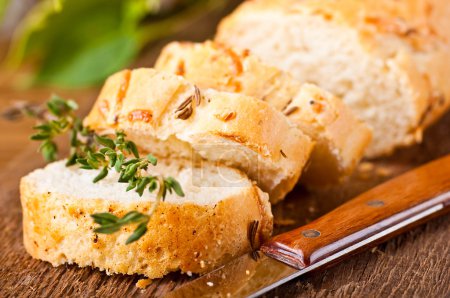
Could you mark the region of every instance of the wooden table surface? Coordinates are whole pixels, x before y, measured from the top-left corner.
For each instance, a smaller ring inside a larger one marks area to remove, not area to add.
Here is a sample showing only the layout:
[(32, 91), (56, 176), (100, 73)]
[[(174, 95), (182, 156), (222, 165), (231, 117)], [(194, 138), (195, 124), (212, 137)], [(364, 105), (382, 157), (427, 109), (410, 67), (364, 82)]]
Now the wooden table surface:
[[(140, 276), (107, 275), (94, 269), (86, 268), (80, 269), (73, 265), (53, 268), (50, 264), (33, 259), (26, 253), (22, 243), (21, 214), (18, 187), (19, 178), (34, 168), (44, 165), (36, 151), (36, 145), (27, 140), (34, 122), (27, 120), (10, 122), (2, 118), (0, 122), (0, 169), (0, 297), (52, 297), (68, 296), (72, 297), (160, 296), (185, 281), (186, 277), (175, 274), (153, 282), (145, 291), (134, 287)], [(358, 255), (332, 268), (296, 279), (268, 293), (268, 297), (450, 297), (450, 214), (431, 221), (372, 250)], [(403, 171), (443, 155), (450, 153), (450, 113), (426, 132), (425, 141), (420, 145), (399, 151), (392, 157), (364, 164), (356, 174), (344, 184), (329, 189), (309, 192), (299, 187), (281, 204), (274, 207), (276, 232), (288, 230), (305, 223), (331, 210), (355, 195)], [(43, 101), (55, 90), (47, 89), (16, 90), (12, 87), (14, 79), (4, 72), (0, 72), (0, 112), (18, 100)], [(220, 18), (219, 14), (207, 17), (209, 26), (192, 25), (203, 31), (188, 30), (172, 39), (202, 40), (214, 32), (214, 23)], [(99, 90), (95, 89), (78, 91), (57, 90), (58, 94), (76, 99), (81, 103), (81, 113), (86, 113)], [(151, 65), (157, 52), (168, 40), (155, 44), (136, 64), (142, 66)]]

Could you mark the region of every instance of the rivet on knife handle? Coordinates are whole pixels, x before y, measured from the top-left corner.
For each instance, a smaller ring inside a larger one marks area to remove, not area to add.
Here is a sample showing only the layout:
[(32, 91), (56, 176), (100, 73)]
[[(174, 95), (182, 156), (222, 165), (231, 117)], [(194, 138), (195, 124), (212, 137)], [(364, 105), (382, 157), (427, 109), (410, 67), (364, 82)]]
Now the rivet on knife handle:
[[(443, 212), (429, 212), (436, 215), (446, 211), (450, 206), (450, 155), (402, 175), (372, 189), (339, 207), (333, 211), (307, 225), (286, 233), (274, 237), (262, 246), (261, 250), (266, 254), (298, 269), (314, 264), (333, 254), (344, 250), (383, 231), (389, 231), (382, 237), (384, 239), (397, 234), (402, 230), (391, 229), (402, 223), (412, 219), (434, 207)], [(436, 208), (442, 204), (442, 208)]]

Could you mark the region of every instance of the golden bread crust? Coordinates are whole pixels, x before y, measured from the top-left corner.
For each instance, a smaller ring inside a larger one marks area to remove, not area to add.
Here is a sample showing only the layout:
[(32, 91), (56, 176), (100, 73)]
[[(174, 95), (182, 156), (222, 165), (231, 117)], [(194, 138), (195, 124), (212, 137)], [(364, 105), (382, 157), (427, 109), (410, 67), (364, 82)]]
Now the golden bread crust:
[(215, 205), (196, 205), (192, 203), (175, 204), (163, 202), (157, 208), (148, 225), (148, 232), (136, 242), (126, 245), (125, 241), (134, 227), (128, 226), (116, 233), (109, 235), (93, 233), (95, 226), (90, 214), (101, 212), (111, 212), (119, 217), (132, 210), (146, 212), (151, 208), (151, 202), (126, 202), (113, 201), (106, 198), (88, 199), (48, 192), (40, 194), (36, 189), (36, 182), (26, 177), (22, 178), (20, 186), (23, 217), (24, 244), (28, 253), (35, 258), (47, 261), (56, 266), (66, 263), (74, 263), (81, 267), (92, 266), (108, 273), (142, 274), (150, 278), (159, 278), (172, 271), (200, 273), (207, 272), (250, 250), (247, 231), (250, 222), (257, 219), (260, 223), (256, 239), (258, 244), (270, 237), (272, 230), (272, 217), (267, 197), (255, 186), (246, 188), (240, 195), (225, 198)]
[(363, 155), (365, 148), (369, 145), (371, 138), (371, 132), (367, 125), (358, 120), (349, 109), (336, 97), (311, 84), (303, 84), (293, 78), (289, 74), (263, 62), (247, 50), (238, 50), (210, 41), (202, 43), (173, 42), (164, 48), (155, 65), (156, 69), (181, 75), (201, 88), (212, 88), (223, 91), (242, 93), (267, 102), (277, 109), (281, 111), (295, 124), (316, 142), (312, 155), (312, 161), (301, 179), (307, 184), (320, 184), (334, 182), (351, 173)]
[[(234, 93), (220, 92), (210, 89), (202, 90), (199, 105), (195, 98), (191, 104), (186, 106), (186, 102), (195, 95), (196, 87), (181, 77), (171, 74), (159, 72), (152, 69), (139, 69), (131, 71), (122, 71), (110, 77), (106, 82), (91, 112), (84, 121), (86, 125), (96, 130), (111, 129), (122, 129), (138, 146), (158, 154), (184, 154), (188, 159), (194, 154), (200, 154), (202, 158), (222, 162), (228, 165), (245, 171), (251, 179), (256, 180), (263, 191), (268, 192), (272, 203), (280, 200), (294, 187), (309, 156), (313, 146), (311, 139), (290, 123), (282, 113), (277, 111), (265, 102), (246, 96)], [(182, 152), (172, 152), (176, 146), (165, 146), (166, 152), (157, 152), (153, 142), (164, 142), (174, 139), (183, 148)], [(181, 107), (191, 108), (189, 116), (185, 119), (179, 117)], [(121, 85), (122, 81), (127, 81), (127, 90), (123, 93)], [(242, 154), (230, 155), (225, 153), (233, 150)]]
[[(235, 45), (236, 37), (247, 30), (259, 30), (255, 24), (255, 16), (260, 14), (262, 22), (267, 19), (276, 20), (303, 16), (319, 18), (329, 25), (356, 36), (359, 44), (374, 61), (387, 64), (396, 71), (397, 80), (408, 86), (411, 99), (410, 103), (413, 113), (410, 117), (408, 129), (398, 133), (404, 135), (396, 143), (383, 146), (383, 142), (377, 137), (367, 152), (367, 157), (375, 157), (392, 153), (396, 147), (408, 145), (421, 141), (423, 130), (438, 119), (450, 106), (450, 20), (448, 16), (450, 5), (448, 1), (444, 0), (393, 1), (385, 0), (378, 1), (332, 0), (328, 1), (312, 0), (299, 1), (291, 0), (259, 0), (245, 2), (221, 22), (215, 40), (228, 44)], [(286, 32), (285, 40), (288, 48), (293, 43)], [(350, 64), (359, 62), (351, 59), (344, 68), (358, 67)], [(252, 20), (252, 26), (243, 24), (250, 16)], [(336, 46), (330, 38), (329, 47)], [(316, 28), (309, 28), (312, 32)], [(324, 41), (323, 46), (328, 47)], [(380, 76), (386, 75), (380, 72)]]

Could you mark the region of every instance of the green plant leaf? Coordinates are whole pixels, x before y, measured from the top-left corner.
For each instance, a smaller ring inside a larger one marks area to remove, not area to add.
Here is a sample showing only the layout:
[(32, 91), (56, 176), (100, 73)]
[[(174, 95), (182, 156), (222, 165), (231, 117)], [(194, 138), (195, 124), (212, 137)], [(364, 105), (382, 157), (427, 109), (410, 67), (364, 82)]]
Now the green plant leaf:
[(185, 195), (182, 189), (180, 184), (179, 184), (177, 180), (176, 180), (172, 177), (168, 177), (167, 179), (166, 177), (166, 182), (168, 182), (171, 188), (172, 189), (173, 189), (178, 196), (182, 197), (186, 196)]
[(126, 244), (129, 244), (141, 238), (147, 231), (147, 222), (145, 222), (138, 225), (138, 226), (131, 236), (126, 240)]
[(47, 140), (43, 142), (40, 147), (39, 150), (42, 154), (44, 158), (47, 162), (51, 162), (55, 160), (56, 160), (57, 152), (57, 144), (52, 141)]
[[(74, 52), (67, 50), (56, 50), (53, 56), (42, 64), (42, 68), (38, 71), (35, 83), (42, 84), (57, 85), (63, 87), (84, 87), (93, 85), (101, 82), (109, 75), (127, 66), (133, 59), (138, 51), (138, 46), (136, 38), (133, 32), (117, 32), (100, 38), (92, 44), (87, 44), (85, 47)], [(67, 52), (71, 53), (69, 58)]]
[(91, 214), (92, 219), (93, 218), (95, 223), (101, 224), (116, 223), (119, 219), (118, 217), (110, 213), (106, 213), (99, 213)]
[(145, 215), (137, 211), (130, 211), (120, 219), (119, 220), (118, 222), (122, 224), (135, 223), (145, 221), (147, 221), (148, 217)]
[[(106, 147), (111, 149), (115, 149), (115, 144), (113, 140), (107, 137), (99, 136), (100, 135), (95, 135), (95, 140), (102, 145)], [(103, 153), (106, 153), (106, 151), (104, 152), (100, 151)]]
[(30, 139), (33, 140), (44, 140), (49, 138), (49, 135), (44, 133), (37, 133), (39, 134), (32, 135)]
[(127, 144), (127, 146), (129, 149), (133, 154), (136, 158), (139, 158), (139, 153), (137, 147), (135, 143), (131, 141), (128, 141)]
[[(146, 0), (67, 0), (63, 1), (47, 0), (41, 0), (29, 12), (15, 32), (7, 60), (11, 66), (18, 66), (25, 60), (32, 60), (37, 63), (36, 75), (33, 83), (40, 84), (57, 84), (63, 87), (70, 87), (89, 86), (100, 82), (113, 72), (127, 65), (136, 56), (138, 49), (135, 32), (139, 23), (145, 15), (145, 11), (138, 13), (130, 13), (130, 2), (140, 2)], [(64, 5), (59, 5), (60, 1)]]
[(148, 154), (146, 157), (149, 162), (154, 166), (158, 165), (157, 164), (157, 158), (151, 154)]
[(107, 176), (108, 172), (108, 168), (106, 167), (104, 167), (100, 172), (94, 179), (93, 182), (95, 183), (101, 180)]
[(76, 163), (76, 159), (77, 161), (78, 155), (75, 153), (73, 153), (67, 160), (66, 164), (67, 168), (69, 166), (75, 165)]
[(121, 225), (120, 224), (112, 223), (110, 224), (105, 224), (98, 228), (94, 229), (94, 232), (98, 233), (107, 234), (111, 234), (116, 232), (120, 230)]
[(0, 25), (1, 23), (3, 18), (8, 7), (10, 1), (8, 0), (0, 0)]

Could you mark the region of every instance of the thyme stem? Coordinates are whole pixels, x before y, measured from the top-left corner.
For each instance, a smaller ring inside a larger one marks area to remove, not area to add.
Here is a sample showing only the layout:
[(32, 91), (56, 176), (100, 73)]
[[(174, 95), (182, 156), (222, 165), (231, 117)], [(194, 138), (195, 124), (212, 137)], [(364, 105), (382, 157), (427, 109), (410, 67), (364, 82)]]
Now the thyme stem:
[(67, 161), (66, 166), (78, 165), (81, 169), (90, 170), (100, 170), (97, 176), (93, 179), (93, 183), (97, 183), (106, 177), (110, 170), (114, 170), (120, 174), (118, 183), (128, 183), (126, 191), (135, 190), (141, 197), (146, 189), (151, 193), (158, 189), (155, 201), (147, 215), (133, 210), (120, 218), (110, 213), (96, 213), (91, 215), (95, 223), (101, 225), (93, 231), (97, 233), (110, 234), (119, 231), (122, 226), (135, 223), (139, 225), (125, 243), (128, 244), (138, 240), (147, 232), (147, 224), (156, 209), (165, 198), (166, 194), (174, 192), (179, 196), (183, 197), (184, 193), (179, 183), (172, 177), (155, 176), (144, 174), (150, 165), (155, 166), (158, 160), (151, 154), (140, 158), (138, 149), (134, 142), (126, 139), (126, 134), (121, 131), (116, 131), (113, 137), (98, 134), (89, 128), (82, 125), (82, 120), (75, 115), (75, 111), (78, 107), (77, 103), (54, 96), (47, 103), (47, 108), (51, 116), (40, 120), (44, 122), (34, 127), (38, 132), (30, 139), (43, 142), (39, 149), (47, 161), (52, 161), (56, 159), (58, 149), (54, 139), (59, 136), (70, 132), (70, 156)]

